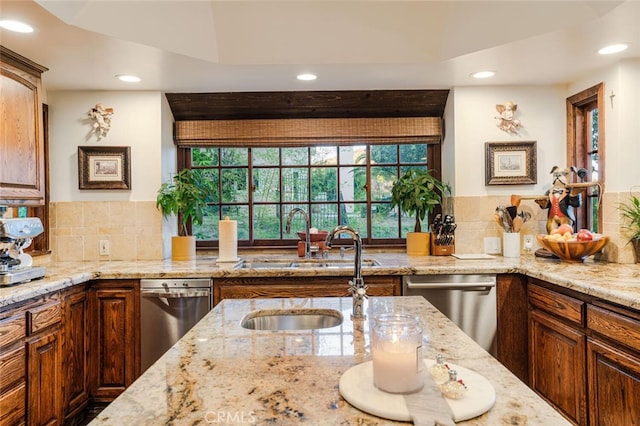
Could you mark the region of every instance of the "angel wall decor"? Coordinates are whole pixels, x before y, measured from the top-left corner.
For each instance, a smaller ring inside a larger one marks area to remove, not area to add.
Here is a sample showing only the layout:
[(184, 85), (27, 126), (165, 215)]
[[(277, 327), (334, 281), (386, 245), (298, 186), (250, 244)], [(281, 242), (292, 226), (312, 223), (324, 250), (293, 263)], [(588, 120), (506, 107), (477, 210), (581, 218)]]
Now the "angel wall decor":
[(111, 127), (111, 117), (114, 112), (113, 108), (107, 108), (103, 106), (100, 102), (88, 111), (88, 116), (94, 121), (93, 125), (93, 132), (96, 133), (98, 141), (107, 136), (107, 134)]
[(517, 109), (517, 105), (510, 101), (503, 104), (497, 104), (496, 109), (501, 115), (495, 118), (499, 121), (497, 127), (506, 132), (510, 134), (517, 134), (519, 129), (522, 125), (520, 121), (515, 118), (515, 113)]

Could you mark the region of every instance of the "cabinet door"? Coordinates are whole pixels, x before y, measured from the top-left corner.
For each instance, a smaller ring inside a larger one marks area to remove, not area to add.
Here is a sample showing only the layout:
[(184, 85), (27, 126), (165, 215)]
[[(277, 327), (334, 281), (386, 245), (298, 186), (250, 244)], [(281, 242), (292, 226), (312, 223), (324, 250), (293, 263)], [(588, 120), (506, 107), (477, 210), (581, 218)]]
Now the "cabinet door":
[(139, 362), (136, 338), (138, 328), (135, 290), (130, 288), (105, 288), (101, 286), (91, 292), (92, 329), (91, 380), (91, 394), (94, 401), (99, 402), (110, 402), (121, 393), (137, 378), (139, 370)]
[(0, 204), (24, 204), (39, 205), (44, 204), (45, 192), (45, 161), (44, 148), (41, 83), (40, 74), (46, 69), (0, 46), (0, 92), (2, 101), (0, 103), (0, 116), (2, 132), (0, 139), (0, 155), (2, 162), (0, 169)]
[(572, 421), (578, 424), (587, 424), (586, 403), (586, 371), (585, 352), (586, 339), (585, 334), (567, 325), (540, 311), (532, 310), (529, 314), (529, 356), (530, 368), (529, 372), (530, 386)]
[(81, 287), (66, 294), (64, 300), (64, 358), (65, 396), (64, 401), (66, 418), (70, 418), (85, 406), (88, 400), (88, 360), (89, 342), (87, 318), (88, 310), (88, 300), (85, 287)]
[(24, 425), (25, 421), (26, 407), (25, 408), (26, 394), (26, 385), (24, 381), (14, 387), (4, 392), (0, 393), (0, 426), (5, 426)]
[[(0, 426), (15, 425), (24, 424), (26, 411), (26, 359), (25, 346), (23, 343), (12, 350), (4, 351), (0, 351)], [(0, 327), (0, 334), (3, 330)]]
[(27, 341), (28, 367), (28, 404), (27, 417), (29, 425), (57, 425), (63, 423), (63, 395), (62, 358), (62, 333), (58, 325), (55, 328), (45, 334)]
[(595, 339), (588, 339), (587, 347), (590, 425), (623, 426), (640, 424), (640, 358), (631, 355)]

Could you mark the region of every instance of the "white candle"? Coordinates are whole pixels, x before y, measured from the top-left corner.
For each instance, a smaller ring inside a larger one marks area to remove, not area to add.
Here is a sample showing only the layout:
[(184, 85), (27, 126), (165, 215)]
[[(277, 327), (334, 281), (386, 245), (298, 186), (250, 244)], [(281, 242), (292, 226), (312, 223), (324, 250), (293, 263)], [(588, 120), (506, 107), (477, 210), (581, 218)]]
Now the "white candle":
[(226, 216), (224, 220), (219, 221), (219, 254), (218, 261), (224, 262), (225, 261), (237, 261), (237, 221), (228, 219), (230, 218)]
[(412, 342), (390, 341), (386, 341), (381, 343), (378, 347), (374, 347), (372, 354), (374, 385), (381, 390), (392, 393), (405, 393), (417, 391), (422, 388), (423, 384), (418, 363), (420, 359), (418, 355), (419, 350)]
[(393, 393), (410, 393), (420, 390), (423, 385), (421, 348), (422, 340), (422, 330), (415, 318), (405, 315), (390, 314), (376, 317), (374, 321), (372, 341), (373, 384), (382, 391)]

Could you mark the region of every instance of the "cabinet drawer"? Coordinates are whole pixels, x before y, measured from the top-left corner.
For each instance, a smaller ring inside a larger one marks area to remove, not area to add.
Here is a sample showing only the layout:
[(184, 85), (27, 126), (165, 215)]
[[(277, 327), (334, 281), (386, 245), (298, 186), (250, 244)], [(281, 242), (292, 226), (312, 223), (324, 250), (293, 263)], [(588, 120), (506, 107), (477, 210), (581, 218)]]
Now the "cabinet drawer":
[(16, 342), (25, 337), (26, 333), (26, 318), (24, 312), (0, 321), (0, 348), (3, 347), (8, 346)]
[(25, 364), (26, 358), (24, 345), (7, 353), (0, 355), (0, 371), (2, 372), (0, 375), (0, 390), (7, 388), (11, 385), (20, 381), (24, 381), (25, 377)]
[(569, 321), (578, 325), (584, 325), (584, 307), (585, 303), (579, 300), (573, 298), (533, 284), (529, 284), (528, 289), (528, 293), (529, 303), (534, 307), (548, 312), (561, 318)]
[(26, 385), (24, 382), (14, 388), (0, 395), (0, 426), (9, 425), (17, 425), (25, 423), (26, 406)]
[(640, 352), (640, 321), (608, 310), (597, 306), (589, 305), (587, 308), (587, 324), (588, 328), (598, 333), (619, 343)]
[(29, 321), (28, 334), (30, 335), (44, 329), (61, 321), (61, 304), (58, 300), (56, 303), (46, 305), (28, 310), (28, 317)]

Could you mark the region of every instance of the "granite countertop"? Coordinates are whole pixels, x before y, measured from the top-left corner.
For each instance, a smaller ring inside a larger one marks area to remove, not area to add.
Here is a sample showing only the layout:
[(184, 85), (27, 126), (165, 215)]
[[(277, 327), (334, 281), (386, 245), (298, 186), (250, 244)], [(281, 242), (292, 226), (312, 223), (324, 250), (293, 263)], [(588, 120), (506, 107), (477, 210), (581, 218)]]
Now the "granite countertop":
[[(471, 425), (526, 424), (568, 424), (564, 418), (460, 330), (421, 296), (373, 297), (366, 301), (367, 320), (358, 322), (350, 319), (352, 300), (347, 298), (225, 300), (206, 316), (95, 419), (90, 425), (190, 425), (211, 423), (236, 424), (387, 425), (396, 423), (367, 414), (353, 407), (341, 397), (338, 386), (341, 375), (349, 368), (370, 359), (368, 319), (377, 312), (389, 311), (411, 313), (419, 316), (424, 327), (425, 357), (433, 359), (436, 353), (443, 353), (447, 361), (472, 370), (489, 379), (496, 391), (496, 405), (483, 415), (459, 424)], [(317, 330), (291, 331), (262, 331), (246, 330), (240, 326), (241, 317), (252, 310), (286, 308), (334, 308), (342, 312), (345, 320), (341, 326)]]
[[(378, 260), (380, 266), (363, 267), (364, 278), (373, 275), (452, 274), (495, 273), (521, 273), (634, 309), (640, 310), (640, 265), (597, 262), (591, 258), (583, 263), (569, 263), (553, 260), (536, 258), (532, 255), (523, 255), (519, 258), (504, 258), (500, 256), (486, 260), (459, 260), (449, 256), (408, 256), (403, 253), (365, 252), (362, 258)], [(276, 277), (299, 276), (345, 276), (345, 281), (353, 275), (353, 268), (234, 269), (235, 264), (225, 264), (221, 267), (216, 264), (216, 257), (199, 255), (196, 261), (173, 262), (169, 260), (157, 261), (62, 262), (42, 264), (47, 270), (45, 278), (26, 283), (0, 288), (0, 308), (36, 296), (97, 278), (110, 279), (167, 278), (196, 278), (207, 277), (218, 278), (267, 276)], [(268, 256), (264, 255), (247, 255), (242, 257), (248, 260), (259, 258), (284, 258), (296, 260), (295, 253)]]

